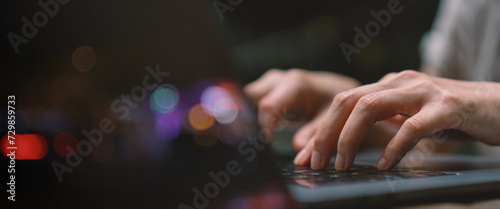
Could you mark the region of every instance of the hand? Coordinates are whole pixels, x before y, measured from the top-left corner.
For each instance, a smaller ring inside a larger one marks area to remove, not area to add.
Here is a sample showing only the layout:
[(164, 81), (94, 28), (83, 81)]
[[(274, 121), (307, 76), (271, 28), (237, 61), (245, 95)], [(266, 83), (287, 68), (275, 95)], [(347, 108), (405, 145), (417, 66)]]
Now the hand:
[[(340, 92), (359, 86), (357, 81), (348, 77), (326, 72), (310, 72), (303, 70), (294, 69), (286, 71), (276, 69), (272, 69), (267, 72), (259, 79), (245, 86), (244, 91), (247, 95), (258, 107), (258, 119), (261, 127), (274, 130), (280, 117), (288, 110), (299, 109), (303, 117), (307, 119), (308, 123), (298, 130), (294, 137), (293, 142), (294, 148), (298, 150), (302, 149), (306, 143), (314, 134), (325, 116), (329, 106), (335, 95)], [(269, 134), (268, 138), (273, 138)]]
[(335, 97), (324, 120), (314, 136), (297, 156), (294, 161), (296, 165), (307, 165), (310, 161), (312, 169), (324, 169), (328, 164), (333, 151), (337, 148), (337, 155), (334, 167), (339, 170), (347, 170), (352, 166), (360, 144), (364, 139), (368, 130), (376, 123), (400, 115), (407, 117), (396, 134), (387, 145), (377, 164), (378, 170), (389, 170), (399, 162), (407, 152), (423, 138), (444, 129), (456, 129), (466, 133), (489, 144), (500, 144), (500, 90), (500, 84), (489, 82), (468, 82), (434, 77), (414, 71), (405, 71), (395, 74), (389, 74), (376, 83), (359, 87), (339, 94)]

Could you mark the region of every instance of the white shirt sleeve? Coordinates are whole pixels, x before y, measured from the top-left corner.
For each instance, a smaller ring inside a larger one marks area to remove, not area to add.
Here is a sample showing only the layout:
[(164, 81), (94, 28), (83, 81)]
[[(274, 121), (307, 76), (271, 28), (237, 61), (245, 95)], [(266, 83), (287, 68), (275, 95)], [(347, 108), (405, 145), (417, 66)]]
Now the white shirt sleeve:
[(435, 21), (432, 30), (423, 37), (421, 45), (422, 58), (423, 66), (436, 70), (438, 75), (444, 77), (465, 80), (493, 80), (500, 81), (500, 1), (490, 0), (443, 0), (441, 4)]

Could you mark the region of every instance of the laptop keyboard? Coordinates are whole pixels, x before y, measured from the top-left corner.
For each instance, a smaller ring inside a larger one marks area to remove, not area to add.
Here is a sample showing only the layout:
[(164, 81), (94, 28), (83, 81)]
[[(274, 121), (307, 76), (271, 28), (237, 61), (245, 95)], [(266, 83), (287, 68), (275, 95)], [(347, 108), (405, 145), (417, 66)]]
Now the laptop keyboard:
[(458, 175), (459, 173), (434, 171), (419, 170), (408, 168), (396, 168), (389, 171), (378, 171), (375, 166), (370, 165), (356, 164), (348, 171), (339, 171), (334, 169), (334, 165), (330, 165), (324, 170), (313, 170), (308, 166), (300, 167), (302, 166), (296, 166), (292, 164), (288, 164), (282, 167), (282, 176), (287, 183), (298, 183), (305, 186), (315, 186), (323, 184), (340, 184), (358, 182), (373, 182), (382, 181), (401, 180), (411, 178), (422, 178), (438, 176)]

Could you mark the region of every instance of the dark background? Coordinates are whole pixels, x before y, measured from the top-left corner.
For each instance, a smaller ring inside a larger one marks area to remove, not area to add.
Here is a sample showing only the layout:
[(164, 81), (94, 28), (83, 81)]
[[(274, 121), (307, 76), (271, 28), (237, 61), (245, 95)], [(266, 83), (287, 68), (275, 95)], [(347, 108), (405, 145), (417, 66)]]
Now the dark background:
[[(257, 78), (269, 68), (303, 68), (312, 70), (333, 71), (352, 76), (364, 83), (375, 82), (388, 72), (399, 71), (406, 69), (418, 69), (420, 64), (419, 53), (420, 38), (430, 29), (438, 4), (438, 0), (416, 1), (400, 1), (403, 8), (401, 13), (392, 16), (392, 20), (386, 28), (382, 28), (380, 34), (372, 39), (370, 44), (359, 54), (352, 54), (352, 63), (347, 63), (338, 44), (345, 42), (352, 45), (355, 34), (353, 28), (357, 26), (363, 29), (366, 23), (375, 19), (369, 14), (371, 10), (378, 11), (387, 8), (388, 0), (316, 1), (283, 1), (245, 0), (231, 12), (224, 13), (225, 19), (221, 24), (238, 67), (242, 72), (242, 80), (248, 82)], [(60, 68), (41, 72), (33, 67), (27, 72), (22, 72), (9, 65), (17, 62), (34, 63), (38, 61), (49, 62), (54, 52), (71, 51), (79, 45), (92, 44), (92, 39), (74, 40), (69, 37), (86, 35), (74, 33), (82, 31), (75, 30), (84, 19), (78, 18), (83, 14), (105, 14), (102, 19), (135, 21), (143, 15), (147, 15), (147, 11), (141, 11), (141, 5), (136, 5), (137, 10), (128, 17), (119, 15), (120, 4), (112, 4), (102, 8), (74, 1), (60, 7), (58, 15), (50, 20), (27, 45), (20, 45), (20, 54), (14, 54), (6, 35), (10, 31), (18, 33), (22, 24), (20, 20), (23, 15), (31, 19), (33, 13), (41, 9), (35, 2), (3, 1), (1, 9), (1, 22), (0, 35), (2, 80), (4, 84), (12, 76), (16, 77), (20, 75), (31, 77), (42, 75), (61, 74)], [(115, 79), (114, 72), (96, 75), (101, 83)], [(123, 38), (110, 36), (105, 40), (118, 44), (122, 41), (130, 41)], [(134, 74), (125, 72), (123, 79), (132, 79)], [(102, 26), (117, 28), (127, 26), (118, 24)], [(8, 94), (7, 88), (2, 88), (2, 95)], [(96, 31), (86, 31), (90, 37)], [(130, 28), (125, 31), (132, 32), (135, 30)], [(111, 34), (100, 34), (105, 37)], [(69, 23), (73, 27), (66, 27)]]
[(386, 73), (410, 69), (418, 70), (420, 65), (419, 50), (419, 44), (422, 37), (431, 27), (438, 5), (438, 0), (418, 1), (400, 1), (403, 9), (401, 13), (392, 15), (392, 20), (386, 28), (382, 28), (380, 34), (372, 39), (369, 45), (358, 54), (352, 54), (352, 63), (347, 63), (339, 46), (342, 41), (354, 46), (353, 39), (356, 34), (353, 29), (356, 25), (363, 30), (366, 24), (375, 19), (370, 15), (370, 11), (386, 10), (389, 0), (378, 0), (364, 1), (358, 0), (348, 1), (254, 1), (247, 0), (230, 12), (225, 12), (225, 19), (222, 23), (224, 29), (229, 34), (232, 51), (239, 65), (239, 69), (243, 71), (243, 80), (248, 82), (258, 78), (262, 73), (271, 68), (302, 68), (312, 70), (331, 71), (349, 75), (366, 84), (377, 81)]

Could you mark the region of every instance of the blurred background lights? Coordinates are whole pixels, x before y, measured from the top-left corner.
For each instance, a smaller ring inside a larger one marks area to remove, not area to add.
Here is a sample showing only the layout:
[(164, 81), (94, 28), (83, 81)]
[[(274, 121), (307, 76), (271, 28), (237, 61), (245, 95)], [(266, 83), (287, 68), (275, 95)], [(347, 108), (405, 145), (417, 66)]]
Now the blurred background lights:
[(231, 98), (223, 98), (218, 100), (215, 104), (213, 109), (214, 115), (217, 121), (222, 124), (228, 124), (233, 122), (236, 118), (238, 114), (238, 108), (235, 103)]
[(55, 136), (53, 143), (53, 146), (56, 153), (60, 156), (64, 157), (68, 157), (74, 155), (76, 151), (77, 147), (77, 140), (75, 136), (72, 133), (68, 132), (61, 132)]
[(199, 131), (204, 131), (208, 129), (214, 125), (215, 119), (212, 115), (208, 115), (204, 110), (209, 108), (202, 104), (197, 104), (191, 108), (188, 114), (188, 120), (191, 126), (195, 129)]
[(219, 123), (224, 124), (228, 124), (232, 122), (236, 119), (238, 112), (238, 107), (231, 94), (228, 90), (217, 86), (212, 86), (206, 88), (203, 92), (200, 99), (201, 103), (205, 105), (203, 110), (208, 114), (215, 117)]
[(153, 92), (153, 93), (150, 98), (150, 106), (153, 111), (157, 113), (170, 113), (176, 108), (179, 101), (179, 95), (177, 90), (174, 86), (170, 85), (163, 85), (159, 87)]
[(96, 64), (97, 58), (96, 54), (93, 48), (92, 48), (88, 46), (80, 46), (73, 52), (72, 59), (73, 66), (79, 71), (82, 72), (87, 72), (94, 68)]
[(5, 134), (0, 141), (1, 152), (3, 156), (8, 157), (7, 154), (14, 150), (7, 148), (13, 146), (17, 147), (15, 154), (16, 160), (36, 160), (44, 158), (46, 156), (48, 149), (47, 142), (45, 138), (39, 134), (15, 134), (15, 144), (10, 146), (8, 136), (9, 135)]
[(225, 89), (217, 86), (212, 86), (205, 88), (201, 95), (200, 100), (201, 103), (205, 105), (204, 107), (204, 111), (208, 114), (214, 116), (213, 110), (217, 102), (218, 101), (225, 98), (231, 98), (231, 94)]
[(163, 114), (159, 114), (155, 115), (155, 130), (157, 137), (161, 139), (162, 140), (167, 140), (169, 141), (175, 139), (181, 133), (182, 129), (182, 115), (181, 110), (177, 109), (169, 113)]
[(247, 108), (246, 106), (246, 102), (242, 100), (244, 96), (242, 95), (241, 88), (237, 83), (229, 82), (222, 82), (216, 85), (228, 91), (232, 96), (232, 97), (238, 108), (239, 109), (243, 109)]

